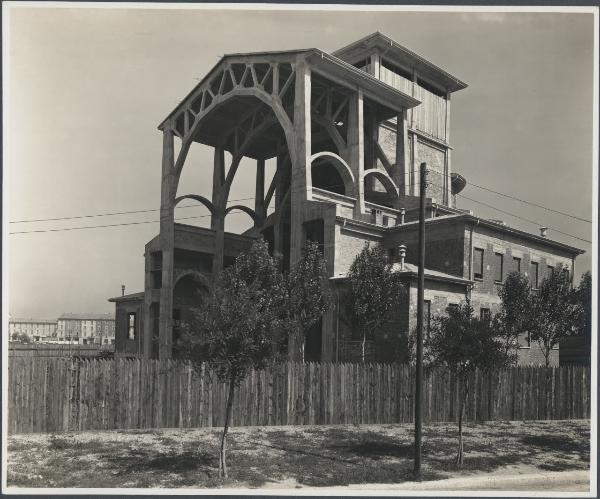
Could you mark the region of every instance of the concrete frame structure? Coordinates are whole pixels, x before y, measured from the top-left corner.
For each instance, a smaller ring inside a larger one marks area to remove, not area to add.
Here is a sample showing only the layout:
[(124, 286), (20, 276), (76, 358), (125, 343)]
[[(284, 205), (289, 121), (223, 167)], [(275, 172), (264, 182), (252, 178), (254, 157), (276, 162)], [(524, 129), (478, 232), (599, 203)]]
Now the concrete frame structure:
[[(433, 180), (427, 192), (427, 223), (462, 220), (454, 254), (445, 261), (461, 260), (453, 268), (431, 258), (427, 271), (434, 288), (464, 298), (481, 287), (472, 278), (472, 252), (466, 257), (465, 233), (475, 230), (464, 220), (465, 212), (455, 208), (455, 196), (467, 185), (464, 178), (451, 170), (450, 121), (450, 95), (467, 84), (378, 32), (330, 54), (317, 49), (225, 55), (158, 127), (163, 135), (160, 219), (160, 232), (145, 248), (145, 293), (110, 299), (117, 303), (117, 330), (120, 305), (140, 315), (138, 345), (124, 346), (124, 350), (148, 357), (171, 358), (177, 321), (183, 320), (181, 309), (189, 306), (192, 294), (209, 288), (215, 276), (257, 237), (264, 236), (273, 252), (282, 254), (285, 269), (297, 261), (307, 239), (320, 243), (334, 287), (340, 284), (352, 260), (366, 242), (377, 242), (392, 251), (403, 243), (409, 244), (408, 263), (416, 254), (408, 242), (418, 207), (418, 166), (426, 161)], [(211, 200), (197, 194), (178, 194), (181, 174), (193, 142), (214, 148)], [(243, 157), (256, 160), (255, 206), (228, 205), (231, 187)], [(210, 211), (210, 230), (174, 223), (175, 206), (185, 199), (197, 201)], [(322, 360), (336, 360), (339, 329), (337, 308), (323, 318), (319, 341)], [(521, 239), (547, 249), (547, 254), (573, 262), (580, 250), (516, 230)], [(254, 227), (240, 235), (225, 232), (225, 216), (237, 208), (250, 215)], [(266, 186), (265, 161), (276, 158), (276, 172)], [(493, 228), (503, 240), (510, 229), (497, 224)], [(427, 250), (445, 252), (444, 242)], [(267, 208), (274, 199), (275, 211), (268, 215)], [(232, 158), (226, 165), (226, 152)]]

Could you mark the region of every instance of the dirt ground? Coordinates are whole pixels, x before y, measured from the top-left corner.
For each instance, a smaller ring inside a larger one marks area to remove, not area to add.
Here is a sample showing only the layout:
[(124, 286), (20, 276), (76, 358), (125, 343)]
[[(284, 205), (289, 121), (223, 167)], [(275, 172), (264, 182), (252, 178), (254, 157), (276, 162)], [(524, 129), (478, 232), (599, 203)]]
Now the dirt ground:
[[(171, 488), (258, 487), (296, 488), (310, 486), (332, 486), (357, 484), (400, 483), (412, 480), (413, 428), (411, 424), (394, 425), (363, 425), (255, 427), (233, 428), (228, 439), (230, 479), (218, 479), (218, 461), (219, 429), (178, 429), (95, 431), (49, 434), (11, 435), (8, 440), (7, 486), (12, 487)], [(423, 427), (423, 480), (435, 480), (487, 473), (502, 474), (519, 474), (589, 469), (590, 420), (571, 421), (499, 422), (467, 424), (464, 433), (465, 464), (462, 470), (456, 470), (454, 464), (457, 440), (457, 424), (431, 424)]]

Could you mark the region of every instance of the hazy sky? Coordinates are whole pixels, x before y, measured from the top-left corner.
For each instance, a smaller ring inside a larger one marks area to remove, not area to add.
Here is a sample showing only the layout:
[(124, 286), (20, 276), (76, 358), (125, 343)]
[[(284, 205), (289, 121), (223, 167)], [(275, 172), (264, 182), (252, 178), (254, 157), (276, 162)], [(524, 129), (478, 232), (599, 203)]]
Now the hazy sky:
[[(316, 47), (329, 52), (378, 30), (470, 84), (468, 88), (453, 94), (451, 123), (452, 169), (464, 175), (470, 182), (588, 219), (592, 217), (592, 129), (593, 19), (592, 14), (278, 11), (11, 8), (8, 21), (10, 50), (4, 68), (8, 69), (9, 115), (5, 132), (4, 185), (9, 221), (159, 208), (162, 137), (156, 126), (225, 53)], [(143, 291), (144, 244), (158, 233), (158, 222), (110, 228), (8, 235), (9, 312), (16, 316), (54, 318), (63, 312), (115, 312), (106, 299), (120, 294), (121, 283), (131, 292)], [(591, 245), (556, 233), (553, 228), (591, 241), (591, 225), (498, 196), (469, 185), (462, 194), (551, 227), (549, 237), (587, 250), (576, 262), (577, 277), (591, 266)], [(196, 145), (188, 157), (179, 192), (210, 195), (212, 152)], [(159, 220), (157, 211), (145, 213), (48, 222), (9, 224), (9, 231), (49, 229)], [(459, 198), (459, 206), (484, 217), (502, 219), (514, 227), (538, 233), (537, 226)], [(231, 193), (233, 199), (253, 197), (254, 167), (249, 162), (241, 167)], [(226, 229), (239, 231), (250, 225), (246, 214), (231, 214)], [(177, 209), (176, 217), (208, 214), (205, 208)], [(198, 226), (209, 223), (206, 217), (197, 220)]]

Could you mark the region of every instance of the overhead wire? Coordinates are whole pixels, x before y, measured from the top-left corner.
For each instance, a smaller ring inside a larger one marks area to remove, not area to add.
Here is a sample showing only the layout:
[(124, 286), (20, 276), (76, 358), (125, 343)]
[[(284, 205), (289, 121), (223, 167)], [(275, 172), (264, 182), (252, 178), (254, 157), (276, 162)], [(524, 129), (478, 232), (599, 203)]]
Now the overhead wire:
[[(140, 225), (160, 222), (160, 220), (152, 220), (150, 221), (128, 222), (90, 226), (34, 230), (9, 232), (9, 235), (34, 233), (57, 232), (100, 228), (117, 227), (133, 225)], [(504, 210), (489, 204), (463, 195), (459, 193), (456, 196), (482, 205), (501, 213), (511, 216), (515, 218), (539, 226), (546, 226), (559, 234), (591, 244), (591, 241), (562, 231), (558, 229)], [(52, 221), (67, 220), (137, 213), (155, 212), (161, 209), (150, 209), (146, 210), (133, 210), (126, 212), (117, 212), (88, 215), (31, 220), (15, 221), (10, 223), (22, 223)], [(174, 221), (206, 218), (212, 215), (201, 215), (203, 216), (185, 217), (178, 218)], [(232, 202), (254, 200), (256, 197), (248, 197), (229, 200)], [(444, 177), (442, 173), (429, 169), (427, 173), (433, 173)], [(443, 190), (444, 186), (429, 181), (429, 183)], [(187, 205), (175, 208), (190, 208), (202, 205)], [(344, 184), (332, 184), (327, 187), (344, 187)], [(411, 174), (411, 172), (406, 172), (405, 175)], [(492, 192), (496, 192), (489, 189), (485, 189)]]

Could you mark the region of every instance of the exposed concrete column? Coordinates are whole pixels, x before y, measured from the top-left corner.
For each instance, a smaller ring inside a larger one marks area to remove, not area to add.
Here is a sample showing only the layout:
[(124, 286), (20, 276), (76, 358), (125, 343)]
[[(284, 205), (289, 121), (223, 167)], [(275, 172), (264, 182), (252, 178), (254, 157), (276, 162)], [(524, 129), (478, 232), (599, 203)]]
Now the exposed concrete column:
[(260, 219), (263, 220), (266, 218), (266, 207), (264, 206), (265, 188), (265, 159), (258, 159), (256, 166), (256, 178), (255, 201), (255, 212)]
[[(378, 123), (376, 122), (376, 118), (373, 112), (369, 112), (364, 124), (365, 128), (364, 145), (365, 152), (364, 167), (365, 170), (377, 168), (377, 159), (375, 149), (375, 145), (378, 141), (379, 137), (379, 132)], [(375, 178), (371, 176), (365, 180), (365, 187), (364, 185), (365, 192), (371, 192), (375, 190)]]
[(174, 188), (175, 182), (174, 159), (174, 135), (171, 129), (164, 129), (163, 134), (163, 146), (161, 192), (160, 227), (160, 243), (162, 254), (162, 284), (160, 292), (159, 341), (159, 359), (170, 359), (172, 352), (172, 316), (173, 294), (174, 254)]
[[(446, 205), (451, 206), (451, 151), (448, 147), (445, 152), (445, 176), (444, 178), (445, 182), (444, 201)], [(450, 100), (451, 93), (447, 91), (446, 96), (446, 106), (445, 129), (445, 140), (449, 145), (450, 137), (450, 110), (451, 98)]]
[(355, 205), (354, 214), (359, 216), (365, 212), (364, 195), (364, 180), (363, 176), (364, 170), (364, 124), (363, 101), (363, 94), (361, 89), (358, 89), (356, 93), (352, 95), (349, 104), (349, 116), (347, 133), (347, 137), (349, 164), (356, 182), (355, 193), (357, 201)]
[(419, 170), (418, 147), (418, 140), (417, 136), (414, 132), (411, 137), (412, 147), (412, 157), (410, 179), (411, 177), (411, 195), (415, 196), (419, 196)]
[[(410, 173), (410, 194), (414, 196), (419, 196), (419, 165), (417, 149), (418, 142), (416, 134), (414, 132), (411, 137), (412, 145), (412, 161)], [(412, 78), (413, 83), (412, 86), (412, 97), (419, 98), (418, 79), (418, 72), (413, 67)], [(413, 130), (417, 128), (417, 107), (412, 107), (410, 115), (410, 126)]]
[(409, 194), (408, 188), (409, 180), (407, 177), (409, 170), (408, 166), (410, 161), (410, 154), (408, 141), (407, 120), (407, 112), (405, 108), (397, 117), (396, 122), (396, 162), (392, 174), (392, 178), (398, 187), (400, 192), (399, 191), (400, 196)]
[(374, 76), (375, 78), (380, 79), (380, 70), (381, 58), (380, 53), (376, 52), (370, 55), (370, 63), (371, 69), (370, 74)]
[(275, 217), (273, 227), (273, 235), (274, 239), (273, 244), (273, 253), (283, 254), (282, 228), (283, 218), (282, 213), (284, 192), (285, 188), (287, 175), (284, 170), (285, 166), (285, 154), (278, 154), (276, 161), (276, 170), (277, 180), (275, 191)]
[(294, 136), (293, 144), (290, 148), (290, 153), (292, 164), (291, 172), (290, 197), (291, 201), (290, 252), (290, 266), (300, 259), (303, 243), (303, 227), (305, 202), (312, 199), (312, 185), (310, 157), (311, 153), (311, 70), (304, 59), (298, 58), (296, 66), (294, 115)]
[(213, 184), (212, 201), (214, 208), (214, 212), (211, 217), (211, 229), (215, 231), (214, 242), (213, 266), (212, 268), (213, 276), (214, 280), (223, 269), (224, 251), (224, 224), (226, 204), (225, 173), (225, 168), (224, 149), (220, 147), (215, 147), (214, 152)]

